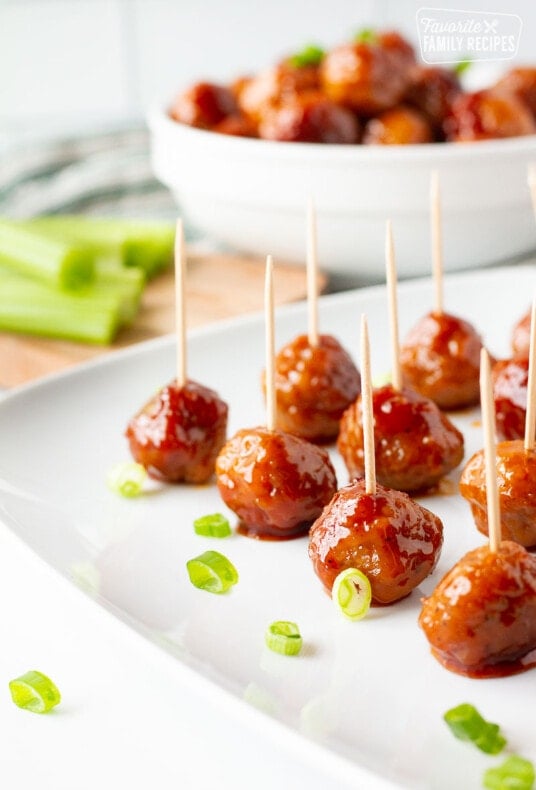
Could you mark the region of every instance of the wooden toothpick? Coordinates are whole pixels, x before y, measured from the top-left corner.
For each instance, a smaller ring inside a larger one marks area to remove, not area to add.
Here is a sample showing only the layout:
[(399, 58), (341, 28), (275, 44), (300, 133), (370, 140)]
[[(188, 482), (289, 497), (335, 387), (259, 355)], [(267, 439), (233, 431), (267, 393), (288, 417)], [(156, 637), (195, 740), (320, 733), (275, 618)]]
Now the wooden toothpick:
[(486, 482), (487, 516), (489, 540), (489, 548), (491, 552), (497, 552), (501, 539), (500, 506), (497, 479), (497, 469), (495, 431), (495, 412), (491, 381), (489, 354), (482, 347), (480, 362), (480, 387), (483, 429), (484, 433), (484, 447)]
[(528, 377), (527, 388), (527, 400), (525, 426), (524, 447), (526, 451), (534, 449), (535, 442), (536, 420), (536, 297), (532, 303), (531, 318)]
[(376, 477), (374, 435), (374, 425), (370, 360), (370, 349), (367, 318), (363, 313), (361, 320), (361, 379), (362, 389), (361, 393), (362, 411), (365, 479), (365, 489), (367, 494), (376, 495)]
[(397, 278), (392, 227), (391, 221), (388, 220), (386, 226), (386, 238), (385, 247), (386, 269), (390, 331), (391, 345), (392, 383), (395, 390), (400, 391), (402, 387), (402, 375), (400, 362), (399, 345), (398, 317), (397, 294)]
[(187, 372), (186, 316), (185, 293), (186, 259), (183, 224), (181, 219), (177, 220), (174, 251), (175, 261), (175, 316), (177, 349), (176, 370), (176, 382), (178, 388), (182, 388), (186, 382)]
[(313, 200), (311, 197), (308, 202), (307, 221), (307, 239), (306, 258), (307, 280), (308, 325), (308, 340), (310, 346), (315, 347), (318, 345), (318, 265), (317, 242), (316, 214)]
[(432, 256), (433, 274), (435, 290), (435, 311), (438, 315), (443, 313), (443, 262), (441, 208), (439, 178), (437, 170), (431, 173), (430, 192), (431, 228), (432, 248)]
[(274, 316), (273, 260), (271, 255), (268, 255), (266, 261), (265, 286), (264, 298), (265, 314), (265, 354), (266, 374), (265, 378), (266, 394), (266, 423), (268, 430), (275, 431), (276, 423), (276, 404), (275, 381), (275, 341)]

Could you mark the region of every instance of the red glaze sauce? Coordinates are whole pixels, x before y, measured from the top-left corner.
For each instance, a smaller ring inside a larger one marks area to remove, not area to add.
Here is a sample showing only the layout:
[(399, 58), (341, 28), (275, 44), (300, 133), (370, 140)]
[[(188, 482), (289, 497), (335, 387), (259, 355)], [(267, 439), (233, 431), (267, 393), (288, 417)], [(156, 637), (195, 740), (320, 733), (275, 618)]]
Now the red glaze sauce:
[(492, 370), (492, 384), (496, 415), (496, 428), (498, 439), (518, 439), (524, 437), (527, 399), (528, 367), (528, 359), (514, 359), (512, 360), (502, 360), (495, 363)]
[(441, 409), (456, 409), (477, 404), (479, 400), (479, 376), (481, 340), (475, 330), (468, 322), (447, 313), (440, 314), (432, 312), (424, 316), (410, 332), (401, 348), (400, 357), (404, 381), (408, 386), (435, 402)]
[(292, 538), (306, 533), (310, 525), (317, 517), (336, 491), (336, 476), (326, 451), (299, 438), (278, 430), (274, 431), (260, 428), (239, 430), (223, 447), (216, 461), (217, 484), (223, 501), (241, 520), (241, 532), (253, 537)]
[(519, 358), (528, 358), (529, 354), (530, 346), (531, 310), (524, 315), (514, 327), (512, 335), (512, 349), (514, 357)]
[[(446, 474), (456, 467), (462, 460), (464, 451), (463, 436), (433, 402), (406, 388), (399, 392), (390, 385), (373, 390), (373, 400), (376, 476), (381, 485), (403, 491), (419, 491), (433, 486)], [(362, 405), (360, 397), (343, 415), (338, 442), (338, 448), (345, 462), (351, 478), (364, 476), (364, 461), (362, 415)]]
[(448, 669), (456, 673), (476, 678), (500, 677), (518, 673), (536, 666), (536, 558), (516, 543), (503, 540), (497, 553), (492, 553), (486, 545), (469, 552), (446, 574), (430, 597), (424, 600), (419, 622), (425, 633), (435, 657)]
[(360, 375), (350, 356), (333, 336), (320, 335), (318, 345), (312, 348), (306, 335), (300, 335), (280, 350), (275, 359), (275, 381), (277, 404), (277, 424), (280, 429), (314, 442), (327, 442), (336, 438), (339, 430), (339, 422), (344, 411), (361, 392)]
[[(522, 440), (499, 442), (496, 449), (497, 461), (497, 479), (500, 503), (501, 528), (503, 538), (514, 541), (527, 548), (536, 548), (536, 450), (525, 450)], [(483, 449), (473, 455), (465, 467), (460, 480), (460, 493), (470, 504), (473, 517), (478, 530), (484, 534), (488, 534), (485, 463)]]
[(411, 499), (407, 494), (378, 485), (376, 495), (366, 494), (364, 480), (358, 480), (340, 490), (310, 529), (309, 553), (315, 572), (329, 593), (336, 577), (341, 571), (351, 567), (361, 570), (369, 579), (372, 589), (373, 604), (390, 604), (406, 596), (432, 572), (438, 560), (443, 540), (443, 527), (439, 518)]
[(204, 483), (213, 475), (216, 456), (225, 442), (228, 410), (227, 406), (214, 391), (195, 382), (189, 381), (180, 389), (173, 383), (161, 389), (129, 422), (126, 432), (133, 458), (145, 467), (152, 477), (169, 482)]

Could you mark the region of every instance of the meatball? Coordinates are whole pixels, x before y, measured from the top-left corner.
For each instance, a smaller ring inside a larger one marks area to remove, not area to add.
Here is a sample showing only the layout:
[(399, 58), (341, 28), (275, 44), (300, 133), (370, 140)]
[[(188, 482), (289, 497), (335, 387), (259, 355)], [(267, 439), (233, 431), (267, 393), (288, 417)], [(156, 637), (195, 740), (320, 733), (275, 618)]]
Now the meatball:
[(338, 436), (340, 418), (344, 411), (361, 392), (360, 374), (349, 355), (335, 338), (329, 335), (319, 335), (317, 346), (311, 346), (307, 335), (300, 335), (281, 349), (275, 359), (275, 382), (277, 406), (277, 424), (280, 429), (313, 442), (329, 442)]
[(242, 531), (249, 536), (283, 539), (296, 537), (306, 532), (336, 491), (336, 475), (326, 451), (304, 440), (281, 431), (260, 428), (239, 430), (224, 446), (216, 461), (217, 484), (223, 500), (228, 507), (239, 516)]
[(449, 314), (432, 312), (424, 316), (410, 332), (401, 348), (400, 357), (404, 383), (426, 397), (432, 399), (441, 409), (453, 409), (475, 405), (479, 402), (479, 377), (481, 340), (475, 330), (468, 322)]
[(516, 67), (507, 72), (496, 84), (496, 90), (503, 91), (514, 94), (528, 106), (533, 115), (536, 115), (536, 67)]
[(438, 560), (443, 540), (443, 527), (439, 518), (414, 501), (406, 494), (377, 485), (376, 494), (366, 494), (365, 480), (359, 480), (339, 490), (310, 530), (309, 554), (315, 572), (329, 593), (337, 575), (346, 568), (357, 568), (367, 576), (371, 584), (373, 604), (390, 604), (406, 596), (432, 572)]
[[(536, 547), (536, 450), (525, 450), (522, 440), (498, 442), (496, 450), (497, 460), (497, 479), (500, 503), (501, 530), (504, 538), (518, 543), (527, 548)], [(486, 478), (484, 454), (482, 450), (473, 455), (464, 469), (460, 481), (460, 493), (469, 502), (474, 520), (478, 530), (484, 534), (488, 535), (488, 526), (486, 500)]]
[(289, 98), (277, 106), (266, 109), (258, 128), (259, 136), (264, 139), (291, 142), (346, 144), (357, 143), (359, 138), (359, 122), (353, 113), (331, 101), (318, 92), (300, 93)]
[(256, 137), (257, 135), (254, 125), (243, 115), (232, 115), (225, 118), (213, 127), (213, 131), (218, 133), (241, 137)]
[(412, 83), (403, 100), (421, 111), (428, 120), (437, 134), (441, 138), (443, 124), (451, 109), (453, 101), (461, 92), (461, 87), (457, 74), (452, 70), (435, 66), (424, 66), (418, 65), (412, 71)]
[(430, 125), (424, 116), (418, 111), (409, 107), (399, 106), (385, 111), (376, 117), (369, 120), (364, 129), (362, 140), (363, 144), (398, 145), (426, 143), (433, 142), (433, 134)]
[(199, 128), (210, 130), (226, 118), (239, 112), (238, 106), (231, 90), (223, 86), (202, 82), (197, 84), (178, 96), (170, 110), (170, 114), (173, 119), (182, 123)]
[(530, 350), (531, 313), (530, 309), (518, 322), (514, 327), (512, 335), (512, 349), (514, 357), (521, 358), (528, 358)]
[(455, 99), (452, 105), (451, 112), (445, 120), (444, 127), (447, 140), (456, 142), (513, 137), (534, 134), (536, 130), (536, 123), (529, 109), (523, 101), (518, 99), (515, 95), (491, 90), (484, 90), (474, 93), (461, 95)]
[(152, 477), (168, 482), (205, 483), (213, 475), (215, 460), (226, 439), (228, 407), (218, 396), (216, 392), (193, 381), (189, 381), (180, 389), (174, 382), (163, 388), (129, 421), (126, 432), (133, 458), (145, 467)]
[(492, 370), (492, 385), (496, 416), (496, 430), (498, 438), (508, 440), (524, 438), (527, 401), (528, 369), (529, 364), (527, 359), (500, 360), (494, 364)]
[(267, 111), (278, 107), (284, 102), (292, 99), (303, 92), (317, 91), (319, 84), (319, 71), (317, 66), (305, 66), (295, 67), (287, 60), (272, 68), (262, 71), (259, 75), (248, 80), (244, 80), (236, 88), (240, 109), (256, 126), (262, 121)]
[[(430, 488), (461, 462), (464, 452), (464, 437), (431, 400), (422, 397), (410, 389), (404, 389), (400, 392), (388, 385), (373, 391), (373, 403), (376, 477), (382, 485), (403, 491), (412, 492)], [(338, 446), (351, 478), (364, 476), (362, 403), (360, 398), (344, 412), (341, 422)]]
[(321, 82), (325, 93), (331, 99), (350, 108), (360, 115), (371, 116), (395, 106), (400, 102), (411, 82), (411, 71), (415, 63), (413, 48), (400, 36), (392, 31), (373, 36), (371, 40), (359, 41), (337, 47), (325, 56), (320, 67)]
[(516, 543), (504, 540), (495, 554), (485, 545), (469, 552), (446, 574), (430, 597), (424, 600), (419, 622), (431, 646), (433, 654), (448, 670), (471, 677), (496, 677), (518, 673), (536, 665), (536, 585), (536, 558)]

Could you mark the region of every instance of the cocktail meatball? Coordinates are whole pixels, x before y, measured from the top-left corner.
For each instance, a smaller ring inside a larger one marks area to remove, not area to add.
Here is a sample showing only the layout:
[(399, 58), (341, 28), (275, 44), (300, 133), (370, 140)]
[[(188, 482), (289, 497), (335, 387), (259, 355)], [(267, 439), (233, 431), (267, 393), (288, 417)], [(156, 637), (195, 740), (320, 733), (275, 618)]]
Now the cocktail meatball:
[(347, 109), (334, 103), (318, 92), (299, 93), (276, 106), (266, 109), (259, 124), (258, 131), (261, 138), (271, 140), (294, 142), (344, 144), (357, 143), (359, 138), (359, 123), (355, 115)]
[(433, 142), (433, 133), (429, 123), (422, 113), (410, 107), (401, 105), (383, 112), (376, 117), (369, 120), (364, 129), (362, 143), (370, 145), (400, 145), (426, 143)]
[(211, 130), (219, 123), (229, 116), (239, 113), (238, 106), (231, 90), (226, 87), (210, 83), (202, 82), (197, 84), (178, 96), (170, 110), (171, 117), (179, 122), (202, 129)]
[(500, 360), (494, 364), (492, 370), (492, 385), (496, 416), (496, 430), (498, 438), (508, 440), (524, 438), (527, 401), (528, 367), (528, 359), (522, 359)]
[(484, 90), (474, 93), (461, 95), (453, 101), (451, 112), (445, 121), (444, 127), (447, 140), (452, 141), (469, 141), (522, 136), (536, 133), (536, 123), (527, 105), (521, 100), (512, 94), (495, 90)]

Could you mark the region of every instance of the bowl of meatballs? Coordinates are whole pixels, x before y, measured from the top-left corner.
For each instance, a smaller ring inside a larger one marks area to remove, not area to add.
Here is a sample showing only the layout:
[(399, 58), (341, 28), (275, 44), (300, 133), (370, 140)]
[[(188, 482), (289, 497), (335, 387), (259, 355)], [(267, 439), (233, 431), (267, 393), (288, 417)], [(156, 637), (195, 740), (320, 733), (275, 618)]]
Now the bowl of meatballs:
[(153, 168), (157, 177), (170, 188), (188, 222), (215, 240), (245, 253), (270, 254), (291, 262), (304, 261), (306, 205), (310, 197), (316, 203), (320, 265), (334, 276), (355, 284), (383, 280), (383, 239), (386, 218), (392, 220), (396, 238), (398, 271), (402, 278), (425, 274), (430, 270), (430, 235), (429, 186), (432, 171), (440, 175), (446, 269), (465, 269), (512, 260), (536, 248), (536, 231), (527, 182), (527, 168), (536, 158), (536, 68), (517, 66), (506, 71), (492, 86), (470, 93), (462, 86), (460, 69), (419, 63), (412, 44), (395, 31), (364, 31), (355, 38), (328, 51), (311, 45), (255, 75), (242, 77), (229, 84), (202, 81), (180, 92), (173, 100), (150, 111)]

